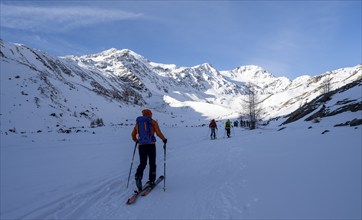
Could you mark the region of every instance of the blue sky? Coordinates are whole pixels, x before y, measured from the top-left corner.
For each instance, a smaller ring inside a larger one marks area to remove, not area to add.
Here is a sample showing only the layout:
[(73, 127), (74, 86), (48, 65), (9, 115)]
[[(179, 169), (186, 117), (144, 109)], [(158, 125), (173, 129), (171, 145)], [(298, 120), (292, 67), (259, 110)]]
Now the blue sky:
[(57, 56), (72, 55), (82, 55), (100, 52), (109, 48), (130, 49), (154, 62), (184, 66), (193, 66), (207, 62), (219, 70), (230, 70), (243, 65), (259, 65), (277, 76), (285, 76), (292, 79), (305, 74), (313, 76), (335, 69), (352, 66), (362, 63), (361, 28), (361, 0), (327, 1), (221, 1), (145, 1), (94, 1), (25, 1), (1, 1), (1, 38), (6, 41), (25, 44)]

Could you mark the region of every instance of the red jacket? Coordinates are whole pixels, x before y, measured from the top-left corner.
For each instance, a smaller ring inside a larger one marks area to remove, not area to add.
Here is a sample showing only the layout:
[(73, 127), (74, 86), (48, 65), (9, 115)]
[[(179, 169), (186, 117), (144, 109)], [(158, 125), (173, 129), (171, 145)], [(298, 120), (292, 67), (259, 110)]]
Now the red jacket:
[(212, 120), (209, 125), (210, 128), (217, 128), (217, 124), (216, 124), (215, 120)]

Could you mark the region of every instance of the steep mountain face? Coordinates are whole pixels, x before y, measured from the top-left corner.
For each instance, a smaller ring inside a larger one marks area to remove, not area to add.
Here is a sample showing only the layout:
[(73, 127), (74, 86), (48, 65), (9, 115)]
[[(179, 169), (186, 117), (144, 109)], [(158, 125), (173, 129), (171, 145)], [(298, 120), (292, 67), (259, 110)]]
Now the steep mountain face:
[(228, 81), (215, 69), (207, 63), (193, 67), (178, 67), (174, 65), (167, 65), (154, 63), (149, 61), (143, 57), (129, 50), (120, 50), (112, 49), (101, 53), (78, 57), (65, 57), (68, 59), (73, 60), (86, 69), (92, 70), (96, 69), (100, 71), (109, 78), (119, 78), (125, 82), (129, 83), (141, 92), (147, 92), (148, 97), (158, 94), (164, 95), (173, 91), (181, 91), (203, 96), (206, 91), (213, 90), (217, 91), (214, 95), (231, 94), (240, 94), (240, 87)]
[(121, 79), (105, 77), (101, 72), (96, 69), (91, 70), (85, 69), (71, 61), (66, 59), (56, 58), (42, 52), (27, 47), (23, 45), (13, 45), (0, 40), (1, 54), (1, 124), (2, 130), (17, 128), (29, 129), (77, 126), (89, 126), (89, 123), (94, 120), (110, 111), (116, 111), (120, 105), (126, 106), (132, 104), (136, 104), (143, 105), (145, 102), (139, 92)]
[(362, 79), (362, 65), (356, 65), (358, 66), (347, 68), (343, 68), (325, 73), (317, 76), (312, 77), (308, 76), (303, 76), (299, 77), (294, 80), (282, 91), (278, 93), (268, 97), (264, 100), (262, 104), (269, 112), (264, 116), (268, 115), (270, 119), (271, 118), (289, 114), (317, 97), (330, 91), (336, 90), (346, 85)]
[(245, 85), (254, 87), (263, 111), (262, 117), (266, 119), (289, 114), (304, 104), (322, 94), (327, 80), (331, 91), (358, 80), (362, 79), (362, 65), (332, 71), (315, 77), (303, 76), (292, 81), (284, 77), (276, 77), (267, 71), (257, 66), (242, 66), (230, 71), (218, 71), (207, 63), (191, 67), (181, 67), (171, 64), (161, 64), (152, 62), (130, 50), (124, 50), (110, 49), (97, 54), (81, 56), (54, 57), (43, 52), (22, 45), (7, 43), (1, 39), (0, 43), (1, 71), (1, 127), (2, 131), (15, 128), (28, 129), (80, 126), (88, 126), (91, 121), (101, 118), (108, 124), (113, 123), (127, 123), (128, 119), (133, 118), (139, 114), (139, 109), (146, 106), (158, 112), (166, 117), (171, 117), (176, 123), (187, 119), (187, 115), (196, 114), (205, 119), (214, 118), (220, 119), (229, 118), (236, 118), (244, 112), (243, 105), (248, 90)]
[(209, 103), (225, 109), (226, 115), (235, 117), (243, 112), (243, 103), (245, 99), (246, 88), (246, 84), (251, 84), (259, 96), (259, 99), (264, 110), (263, 117), (268, 118), (287, 114), (319, 95), (323, 92), (323, 86), (326, 80), (329, 80), (331, 90), (335, 89), (361, 78), (361, 65), (354, 67), (332, 71), (316, 77), (304, 76), (298, 78), (292, 81), (285, 77), (276, 77), (260, 67), (254, 66), (242, 66), (230, 71), (218, 71), (207, 63), (193, 67), (179, 67), (175, 65), (170, 65), (153, 63), (141, 56), (129, 50), (124, 50), (118, 51), (113, 49), (97, 54), (79, 57), (67, 57), (74, 60), (80, 65), (85, 68), (90, 69), (98, 68), (106, 75), (110, 76), (115, 75), (121, 76), (123, 80), (134, 82), (135, 86), (141, 85), (141, 88), (148, 92), (143, 96), (150, 106), (156, 101), (147, 99), (155, 95), (164, 99), (168, 105), (192, 107), (191, 102), (196, 102)]
[[(44, 53), (27, 47), (23, 45), (11, 45), (2, 41), (0, 42), (1, 52), (1, 57), (3, 62), (6, 67), (14, 67), (10, 64), (20, 65), (24, 66), (35, 72), (34, 77), (38, 77), (44, 84), (40, 85), (39, 90), (43, 91), (44, 95), (55, 99), (56, 98), (61, 98), (57, 96), (51, 96), (51, 93), (58, 94), (57, 87), (51, 82), (54, 80), (58, 83), (60, 82), (68, 86), (73, 89), (80, 85), (88, 90), (111, 99), (119, 101), (128, 102), (130, 98), (132, 99), (134, 104), (143, 103), (142, 97), (139, 94), (132, 91), (132, 86), (137, 89), (139, 88), (134, 85), (129, 86), (121, 79), (105, 77), (103, 74), (96, 69), (84, 69), (69, 60), (59, 58), (55, 58)], [(11, 71), (4, 68), (4, 73)]]
[(362, 124), (362, 120), (360, 111), (362, 111), (362, 79), (359, 79), (340, 88), (321, 95), (311, 101), (312, 102), (307, 103), (288, 115), (283, 125), (302, 119), (306, 121), (312, 121), (318, 123), (324, 118), (329, 117), (340, 114), (344, 114), (348, 113), (349, 120), (337, 124), (334, 126), (356, 126)]

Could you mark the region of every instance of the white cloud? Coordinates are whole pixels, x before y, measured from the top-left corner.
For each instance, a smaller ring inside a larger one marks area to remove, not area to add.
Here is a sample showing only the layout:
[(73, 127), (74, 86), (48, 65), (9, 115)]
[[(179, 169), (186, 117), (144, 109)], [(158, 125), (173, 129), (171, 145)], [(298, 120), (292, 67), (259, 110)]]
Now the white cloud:
[(80, 27), (91, 26), (97, 24), (123, 20), (131, 20), (143, 18), (143, 14), (139, 13), (135, 13), (113, 9), (106, 9), (90, 7), (82, 7), (78, 6), (74, 7), (48, 7), (26, 6), (20, 6), (1, 4), (1, 26), (3, 27), (22, 30), (41, 31), (65, 31)]

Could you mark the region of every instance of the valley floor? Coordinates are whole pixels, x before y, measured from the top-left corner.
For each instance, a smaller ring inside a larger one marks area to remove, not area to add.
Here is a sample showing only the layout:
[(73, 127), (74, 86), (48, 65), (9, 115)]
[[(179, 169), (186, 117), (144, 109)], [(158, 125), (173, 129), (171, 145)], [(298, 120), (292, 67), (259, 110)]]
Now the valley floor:
[[(126, 188), (134, 144), (130, 139), (131, 127), (103, 127), (80, 133), (60, 134), (56, 132), (28, 134), (1, 134), (1, 219), (42, 219), (46, 218), (59, 219), (247, 219), (254, 218), (293, 219), (297, 218), (354, 219), (361, 219), (361, 126), (356, 128), (349, 127), (329, 128), (329, 132), (322, 134), (326, 129), (321, 125), (308, 129), (305, 124), (278, 131), (279, 127), (268, 127), (252, 131), (236, 128), (232, 129), (232, 138), (224, 138), (224, 131), (219, 128), (217, 140), (210, 140), (207, 127), (194, 127), (161, 128), (168, 139), (167, 156), (166, 192), (163, 191), (163, 182), (147, 197), (139, 198), (134, 205), (126, 205), (126, 200), (135, 188), (133, 176), (139, 161), (137, 155), (133, 166), (130, 187)], [(158, 140), (157, 149), (158, 176), (163, 174), (163, 153), (162, 142)], [(145, 178), (149, 174), (146, 168)]]

